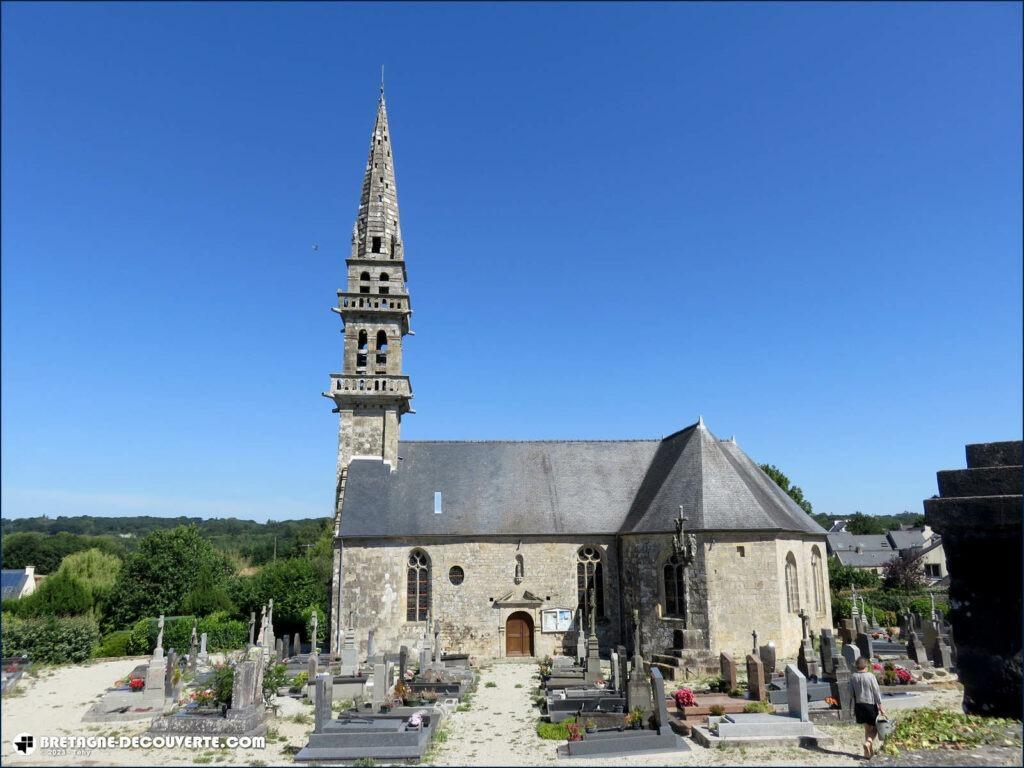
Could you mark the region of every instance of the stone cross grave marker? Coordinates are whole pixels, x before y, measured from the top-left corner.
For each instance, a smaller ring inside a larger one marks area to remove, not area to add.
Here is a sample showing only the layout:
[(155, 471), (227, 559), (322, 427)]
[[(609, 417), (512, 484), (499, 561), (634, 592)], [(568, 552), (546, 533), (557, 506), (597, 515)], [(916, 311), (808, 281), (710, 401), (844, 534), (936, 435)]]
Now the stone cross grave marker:
[(809, 722), (807, 687), (807, 679), (794, 665), (790, 664), (785, 667), (785, 676), (787, 687), (787, 696), (789, 716), (798, 718), (801, 722)]
[(208, 661), (207, 640), (207, 633), (203, 632), (200, 636), (200, 644), (198, 656), (198, 662), (205, 665)]
[(758, 644), (758, 636), (756, 630), (753, 630), (751, 634), (752, 636), (753, 648), (752, 653), (757, 656), (759, 647)]
[(293, 635), (293, 639), (291, 651), (292, 651), (292, 655), (297, 656), (301, 653), (301, 638), (299, 632), (295, 632)]
[(616, 647), (618, 666), (617, 686), (616, 691), (621, 694), (626, 694), (628, 675), (627, 673), (628, 659), (625, 646), (620, 644)]
[(853, 696), (850, 684), (851, 670), (843, 656), (837, 656), (835, 667), (835, 681), (832, 685), (832, 694), (840, 703), (840, 721), (850, 721), (853, 717)]
[(310, 621), (310, 631), (311, 653), (316, 654), (318, 651), (318, 615), (315, 610), (312, 614)]
[(399, 679), (404, 685), (405, 683), (409, 651), (408, 647), (404, 645), (400, 647), (399, 662)]
[(164, 694), (165, 698), (171, 698), (174, 694), (174, 683), (173, 676), (178, 664), (177, 654), (174, 649), (170, 648), (167, 654), (166, 661), (166, 667), (164, 685)]
[(249, 625), (248, 646), (250, 647), (254, 645), (255, 633), (255, 611), (251, 611), (250, 614)]
[(164, 615), (160, 614), (158, 621), (158, 633), (155, 650), (154, 649), (153, 657), (158, 659), (164, 657), (163, 639), (165, 620)]
[(748, 680), (748, 687), (751, 699), (758, 701), (767, 701), (767, 695), (764, 674), (764, 666), (760, 659), (752, 654), (748, 654), (746, 661)]

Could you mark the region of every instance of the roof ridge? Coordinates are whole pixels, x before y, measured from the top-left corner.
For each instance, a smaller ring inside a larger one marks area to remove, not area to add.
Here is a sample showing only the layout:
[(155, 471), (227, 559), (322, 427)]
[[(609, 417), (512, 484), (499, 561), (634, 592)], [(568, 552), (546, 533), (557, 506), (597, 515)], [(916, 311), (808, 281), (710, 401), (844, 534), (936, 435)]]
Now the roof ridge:
[(660, 442), (667, 438), (634, 438), (612, 439), (587, 439), (582, 439), (481, 439), (459, 440), (427, 439), (418, 440), (402, 439), (398, 444), (409, 443), (439, 443), (444, 444), (457, 443), (461, 444), (466, 443), (592, 443), (658, 442)]

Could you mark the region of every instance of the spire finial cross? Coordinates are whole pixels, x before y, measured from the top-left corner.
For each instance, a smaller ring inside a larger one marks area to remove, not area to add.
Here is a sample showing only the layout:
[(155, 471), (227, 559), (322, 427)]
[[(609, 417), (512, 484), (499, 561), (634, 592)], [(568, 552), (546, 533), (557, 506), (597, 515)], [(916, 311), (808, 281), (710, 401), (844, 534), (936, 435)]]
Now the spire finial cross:
[(384, 66), (382, 63), (381, 67), (380, 82), (380, 97), (383, 101), (384, 93)]

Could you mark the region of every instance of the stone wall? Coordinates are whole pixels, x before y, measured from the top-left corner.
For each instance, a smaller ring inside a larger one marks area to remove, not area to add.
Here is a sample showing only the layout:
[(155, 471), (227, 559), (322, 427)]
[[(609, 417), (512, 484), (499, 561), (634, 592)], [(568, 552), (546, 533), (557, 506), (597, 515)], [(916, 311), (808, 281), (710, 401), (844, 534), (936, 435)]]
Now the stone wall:
[[(606, 614), (597, 627), (601, 647), (605, 652), (618, 641), (619, 616), (617, 595), (618, 563), (614, 536), (584, 541), (545, 540), (468, 540), (446, 539), (442, 542), (409, 538), (389, 540), (344, 540), (342, 563), (342, 622), (347, 625), (350, 611), (361, 649), (365, 652), (367, 630), (374, 628), (377, 647), (397, 650), (401, 644), (413, 646), (424, 631), (424, 622), (406, 622), (407, 558), (413, 547), (423, 549), (431, 559), (432, 615), (441, 622), (445, 649), (483, 656), (504, 656), (504, 625), (511, 613), (525, 612), (534, 623), (535, 656), (562, 653), (564, 646), (575, 644), (575, 633), (541, 633), (541, 610), (559, 608), (577, 611), (577, 551), (585, 544), (596, 546), (602, 551)], [(465, 579), (457, 586), (449, 580), (449, 570), (455, 565), (463, 569)], [(515, 581), (516, 554), (524, 558), (524, 577), (519, 584)], [(523, 597), (526, 591), (540, 599), (537, 603)]]

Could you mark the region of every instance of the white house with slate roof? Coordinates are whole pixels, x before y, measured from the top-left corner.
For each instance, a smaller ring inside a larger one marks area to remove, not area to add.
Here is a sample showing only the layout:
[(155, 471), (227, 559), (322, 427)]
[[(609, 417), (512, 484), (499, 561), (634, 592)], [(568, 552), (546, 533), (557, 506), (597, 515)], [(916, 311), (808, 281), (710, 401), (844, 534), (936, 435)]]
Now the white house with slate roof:
[(402, 345), (411, 317), (387, 114), (382, 92), (371, 142), (348, 266), (348, 288), (338, 292), (345, 337), (343, 372), (331, 375), (330, 397), (340, 418), (331, 617), (331, 650), (338, 652), (343, 630), (352, 627), (364, 651), (368, 630), (374, 630), (378, 649), (417, 644), (431, 618), (440, 623), (445, 648), (482, 656), (538, 656), (560, 653), (574, 644), (578, 625), (589, 626), (591, 605), (602, 650), (632, 642), (632, 611), (639, 611), (645, 654), (660, 653), (687, 629), (686, 640), (713, 651), (748, 652), (754, 630), (761, 643), (775, 641), (782, 656), (795, 656), (801, 637), (800, 611), (808, 613), (812, 630), (832, 626), (824, 531), (731, 440), (717, 439), (701, 420), (663, 439), (606, 441), (400, 441), (400, 417), (411, 412), (412, 388), (402, 369)]

